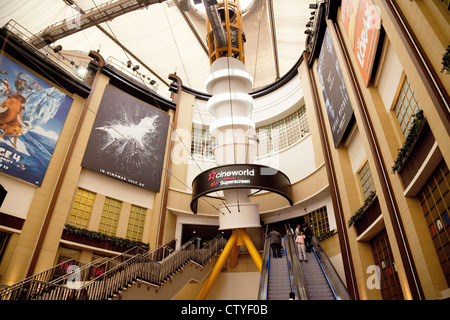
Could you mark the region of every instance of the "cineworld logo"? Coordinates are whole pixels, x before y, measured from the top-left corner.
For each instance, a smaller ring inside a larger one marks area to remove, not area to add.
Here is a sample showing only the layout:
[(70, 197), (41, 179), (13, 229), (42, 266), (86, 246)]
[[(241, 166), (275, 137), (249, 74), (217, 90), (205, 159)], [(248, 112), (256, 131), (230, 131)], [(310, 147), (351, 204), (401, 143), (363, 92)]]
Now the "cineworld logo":
[[(237, 184), (249, 184), (251, 180), (247, 179), (243, 179), (239, 177), (251, 176), (255, 176), (255, 169), (248, 169), (242, 170), (236, 170), (222, 171), (216, 172), (214, 169), (209, 175), (208, 181), (213, 180), (210, 187), (216, 187)], [(220, 181), (214, 181), (214, 180), (224, 178)]]
[(192, 183), (192, 198), (190, 206), (193, 213), (197, 213), (198, 199), (211, 193), (215, 193), (220, 190), (239, 189), (255, 189), (264, 190), (277, 193), (287, 199), (292, 207), (293, 203), (291, 196), (291, 185), (288, 177), (279, 170), (264, 165), (254, 164), (231, 164), (215, 167), (201, 173), (195, 177)]

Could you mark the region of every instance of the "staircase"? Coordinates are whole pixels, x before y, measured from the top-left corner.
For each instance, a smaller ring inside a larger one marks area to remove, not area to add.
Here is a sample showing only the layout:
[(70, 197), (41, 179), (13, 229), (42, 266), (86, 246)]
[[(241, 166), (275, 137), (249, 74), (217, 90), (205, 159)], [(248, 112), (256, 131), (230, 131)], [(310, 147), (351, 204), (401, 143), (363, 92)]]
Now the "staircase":
[[(0, 291), (0, 300), (105, 300), (120, 299), (132, 291), (140, 291), (129, 289), (136, 285), (139, 289), (143, 285), (148, 289), (153, 288), (156, 293), (161, 292), (161, 288), (167, 287), (166, 283), (172, 282), (174, 278), (185, 279), (184, 285), (190, 281), (199, 278), (188, 270), (199, 272), (205, 276), (209, 273), (208, 269), (216, 255), (224, 248), (226, 241), (221, 234), (202, 248), (197, 248), (198, 238), (193, 239), (176, 250), (165, 245), (149, 252), (138, 248), (134, 248), (113, 258), (94, 262), (80, 266), (71, 264), (71, 271), (55, 279), (55, 270), (60, 270), (61, 264), (50, 269), (26, 279), (12, 286)], [(102, 265), (102, 272), (92, 279), (92, 270), (97, 270)], [(169, 299), (174, 296), (159, 295), (159, 299)], [(141, 299), (158, 299), (158, 297), (146, 295), (148, 296)], [(181, 271), (185, 271), (185, 277), (180, 277)], [(132, 299), (137, 299), (135, 293)], [(167, 292), (171, 290), (162, 290)]]

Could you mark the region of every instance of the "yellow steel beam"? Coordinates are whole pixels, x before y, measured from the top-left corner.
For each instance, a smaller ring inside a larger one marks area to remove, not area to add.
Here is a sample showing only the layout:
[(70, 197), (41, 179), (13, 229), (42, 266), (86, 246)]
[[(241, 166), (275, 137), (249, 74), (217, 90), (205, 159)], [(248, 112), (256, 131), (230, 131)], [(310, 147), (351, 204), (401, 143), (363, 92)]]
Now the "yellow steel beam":
[(230, 262), (230, 266), (236, 266), (239, 252), (239, 246), (244, 245), (246, 246), (254, 262), (257, 267), (259, 272), (261, 272), (262, 265), (262, 261), (261, 257), (259, 253), (245, 229), (234, 229), (232, 234), (219, 258), (214, 267), (210, 275), (201, 290), (198, 296), (197, 295), (197, 300), (204, 300), (208, 294), (211, 288), (226, 262), (229, 255), (233, 250), (233, 254)]

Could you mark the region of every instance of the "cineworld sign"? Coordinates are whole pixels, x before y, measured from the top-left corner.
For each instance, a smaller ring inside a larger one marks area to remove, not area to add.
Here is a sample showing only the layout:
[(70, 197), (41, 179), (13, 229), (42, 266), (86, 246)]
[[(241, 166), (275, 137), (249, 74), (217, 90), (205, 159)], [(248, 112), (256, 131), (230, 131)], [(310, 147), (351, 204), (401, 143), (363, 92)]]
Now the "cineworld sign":
[(277, 193), (287, 199), (292, 206), (293, 204), (291, 193), (291, 184), (289, 178), (279, 170), (266, 166), (254, 164), (234, 164), (215, 167), (201, 173), (194, 178), (192, 185), (192, 191), (191, 210), (197, 214), (197, 203), (199, 198), (221, 190), (246, 188), (247, 189), (264, 190)]

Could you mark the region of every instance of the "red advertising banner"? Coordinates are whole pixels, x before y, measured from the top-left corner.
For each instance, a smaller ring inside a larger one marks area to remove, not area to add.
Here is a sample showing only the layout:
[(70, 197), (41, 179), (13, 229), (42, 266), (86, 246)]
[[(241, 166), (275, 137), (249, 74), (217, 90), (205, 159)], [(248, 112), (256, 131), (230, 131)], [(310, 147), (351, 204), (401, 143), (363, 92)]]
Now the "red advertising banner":
[(374, 61), (377, 49), (380, 32), (381, 20), (377, 6), (373, 5), (372, 0), (342, 0), (341, 7), (341, 17), (344, 27), (346, 33), (351, 46), (366, 87), (367, 87), (371, 76)]

